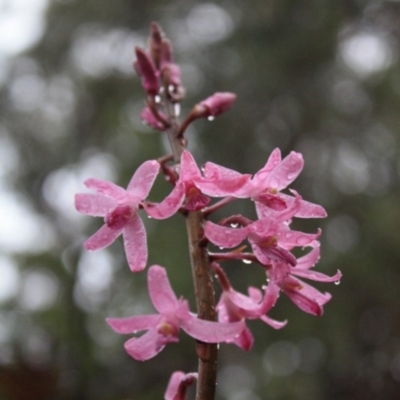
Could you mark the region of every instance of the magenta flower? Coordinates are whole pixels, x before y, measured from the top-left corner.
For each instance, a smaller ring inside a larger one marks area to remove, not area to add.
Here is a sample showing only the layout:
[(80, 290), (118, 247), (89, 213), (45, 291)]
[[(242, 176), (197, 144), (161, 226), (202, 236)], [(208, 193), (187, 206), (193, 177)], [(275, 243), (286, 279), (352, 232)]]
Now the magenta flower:
[(170, 215), (177, 211), (183, 204), (186, 198), (184, 206), (187, 210), (193, 211), (201, 209), (208, 205), (210, 201), (209, 196), (218, 197), (224, 197), (234, 193), (246, 184), (250, 180), (250, 175), (243, 175), (213, 163), (213, 175), (207, 178), (203, 177), (191, 153), (187, 149), (181, 155), (180, 173), (179, 178), (171, 194), (160, 203), (145, 204), (146, 212), (151, 216), (157, 219), (163, 219), (166, 215)]
[(311, 268), (319, 261), (320, 251), (318, 242), (314, 242), (309, 245), (314, 248), (306, 255), (298, 259), (295, 267), (292, 267), (286, 263), (282, 262), (272, 262), (272, 267), (267, 272), (271, 282), (277, 284), (280, 288), (289, 298), (289, 299), (303, 311), (312, 315), (321, 316), (323, 313), (323, 307), (331, 298), (330, 293), (322, 293), (296, 277), (299, 277), (321, 282), (336, 282), (340, 281), (342, 275), (339, 270), (334, 276), (330, 277), (320, 272), (310, 271)]
[(137, 213), (139, 206), (147, 196), (159, 171), (159, 163), (153, 159), (141, 164), (131, 179), (126, 190), (110, 182), (93, 179), (89, 179), (84, 182), (88, 188), (96, 190), (99, 194), (80, 193), (75, 196), (75, 206), (78, 211), (85, 214), (104, 217), (105, 224), (84, 243), (84, 247), (91, 251), (103, 249), (113, 243), (119, 235), (123, 235), (125, 250), (130, 269), (134, 272), (143, 270), (147, 262), (147, 242), (145, 229), (141, 220)]
[(246, 226), (235, 228), (218, 225), (211, 222), (207, 221), (204, 228), (205, 236), (214, 244), (220, 247), (232, 248), (238, 246), (241, 242), (247, 238), (252, 247), (254, 253), (257, 258), (262, 264), (266, 265), (273, 261), (282, 261), (291, 265), (296, 265), (296, 258), (288, 251), (299, 246), (303, 247), (310, 243), (319, 237), (321, 233), (319, 230), (316, 234), (308, 234), (301, 232), (291, 230), (287, 224), (281, 223), (277, 220), (265, 218), (250, 223)]
[(187, 399), (186, 395), (187, 387), (193, 384), (197, 380), (198, 374), (196, 373), (190, 373), (186, 374), (181, 371), (177, 371), (172, 374), (167, 388), (164, 396), (164, 400), (185, 400)]
[[(275, 304), (279, 296), (279, 287), (273, 282), (264, 288), (265, 293), (263, 298), (260, 289), (252, 287), (248, 287), (249, 296), (246, 296), (234, 290), (231, 285), (226, 275), (220, 267), (215, 263), (211, 264), (218, 276), (219, 281), (223, 290), (220, 300), (217, 305), (218, 316), (218, 320), (223, 323), (241, 321), (247, 319), (260, 319), (275, 329), (281, 329), (286, 325), (287, 321), (281, 322), (277, 321), (265, 315), (266, 313), (270, 311)], [(247, 325), (239, 336), (234, 337), (231, 341), (244, 350), (248, 350), (252, 347), (254, 339)]]
[(125, 318), (108, 318), (107, 322), (115, 332), (123, 334), (135, 333), (144, 330), (148, 331), (141, 336), (129, 339), (125, 344), (125, 348), (128, 354), (135, 359), (141, 361), (147, 360), (157, 355), (168, 343), (179, 342), (178, 335), (180, 327), (189, 335), (198, 340), (208, 343), (214, 343), (227, 342), (241, 333), (244, 328), (243, 321), (231, 323), (221, 323), (199, 319), (194, 314), (190, 313), (187, 300), (177, 298), (170, 285), (165, 269), (154, 264), (148, 271), (148, 285), (150, 297), (155, 308), (160, 314), (143, 315)]

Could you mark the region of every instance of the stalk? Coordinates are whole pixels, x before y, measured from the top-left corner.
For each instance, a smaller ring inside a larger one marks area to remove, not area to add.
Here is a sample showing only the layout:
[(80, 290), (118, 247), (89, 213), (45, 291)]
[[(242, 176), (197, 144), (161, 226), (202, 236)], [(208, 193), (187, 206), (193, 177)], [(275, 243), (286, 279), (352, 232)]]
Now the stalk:
[[(191, 265), (192, 275), (194, 284), (197, 312), (199, 318), (212, 321), (216, 320), (215, 300), (213, 282), (213, 277), (207, 250), (202, 242), (203, 232), (204, 217), (201, 211), (189, 211), (186, 216), (186, 225)], [(196, 400), (213, 400), (215, 396), (218, 350), (217, 344), (212, 344), (196, 341), (196, 351), (199, 359), (198, 364), (198, 378), (196, 392)], [(170, 126), (167, 132), (173, 154), (175, 165), (179, 164), (181, 155), (186, 145), (184, 138), (179, 134), (179, 126), (172, 102), (167, 99), (166, 107)]]

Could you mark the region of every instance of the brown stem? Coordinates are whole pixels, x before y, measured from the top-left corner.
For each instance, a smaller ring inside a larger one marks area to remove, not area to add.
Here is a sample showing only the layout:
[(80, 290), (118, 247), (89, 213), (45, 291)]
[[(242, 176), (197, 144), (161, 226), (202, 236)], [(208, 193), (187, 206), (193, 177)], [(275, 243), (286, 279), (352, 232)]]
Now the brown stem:
[[(203, 241), (204, 235), (203, 227), (204, 223), (204, 217), (201, 211), (189, 211), (186, 216), (186, 223), (192, 272), (198, 317), (202, 319), (216, 321), (215, 300), (213, 282), (213, 275), (207, 251)], [(213, 400), (215, 397), (215, 392), (217, 373), (217, 367), (218, 349), (217, 344), (212, 344), (196, 341), (196, 351), (199, 359), (198, 370), (198, 377), (196, 393), (196, 400)], [(167, 109), (169, 120), (171, 125), (167, 132), (174, 158), (175, 164), (179, 164), (181, 155), (186, 146), (186, 142), (183, 136), (179, 135), (179, 125), (174, 110), (174, 105), (169, 101), (167, 101)]]

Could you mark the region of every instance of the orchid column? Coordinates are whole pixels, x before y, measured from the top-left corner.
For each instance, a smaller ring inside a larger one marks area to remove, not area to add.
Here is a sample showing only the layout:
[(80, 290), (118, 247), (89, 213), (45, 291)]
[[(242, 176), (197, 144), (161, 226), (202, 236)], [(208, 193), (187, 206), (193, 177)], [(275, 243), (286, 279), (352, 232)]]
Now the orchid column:
[[(306, 201), (295, 191), (283, 192), (300, 174), (304, 163), (302, 155), (293, 151), (283, 159), (279, 148), (273, 151), (264, 166), (253, 176), (240, 173), (210, 162), (200, 171), (193, 156), (186, 148), (185, 130), (197, 118), (213, 118), (229, 109), (237, 97), (231, 93), (217, 93), (196, 105), (182, 123), (178, 119), (179, 105), (184, 96), (179, 67), (173, 62), (170, 42), (164, 38), (157, 24), (152, 23), (148, 50), (137, 48), (134, 66), (142, 81), (146, 94), (146, 104), (140, 116), (144, 122), (168, 136), (172, 154), (144, 162), (136, 171), (125, 189), (110, 182), (88, 179), (85, 183), (88, 188), (95, 190), (97, 194), (83, 193), (76, 195), (76, 208), (83, 213), (104, 218), (104, 225), (84, 243), (87, 250), (99, 250), (109, 245), (122, 234), (129, 268), (135, 273), (144, 270), (147, 264), (147, 241), (144, 227), (137, 210), (142, 209), (155, 220), (163, 220), (179, 212), (186, 218), (188, 241), (197, 310), (197, 315), (190, 312), (187, 300), (176, 296), (169, 282), (166, 269), (158, 264), (148, 268), (148, 289), (156, 314), (107, 319), (108, 324), (118, 333), (129, 334), (146, 331), (142, 336), (134, 336), (125, 343), (125, 349), (135, 360), (144, 361), (156, 356), (168, 343), (178, 342), (180, 328), (196, 340), (196, 349), (199, 361), (197, 373), (174, 372), (164, 396), (166, 400), (185, 400), (187, 386), (197, 380), (196, 400), (212, 400), (215, 396), (217, 369), (218, 342), (232, 343), (245, 350), (251, 350), (254, 338), (245, 323), (246, 319), (259, 319), (274, 329), (282, 329), (288, 321), (276, 321), (265, 314), (273, 308), (282, 292), (303, 311), (316, 316), (322, 316), (324, 306), (331, 298), (330, 293), (322, 293), (298, 278), (327, 282), (338, 281), (342, 275), (339, 271), (332, 277), (311, 270), (319, 260), (320, 251), (318, 239), (322, 232), (307, 233), (291, 230), (290, 225), (293, 218), (322, 218), (327, 215), (323, 207)], [(227, 260), (253, 261), (253, 265), (265, 269), (265, 279), (261, 284), (261, 288), (249, 287), (247, 296), (234, 290), (221, 264)], [(216, 222), (209, 220), (213, 213), (236, 199), (248, 199), (254, 202), (258, 219), (254, 221), (242, 215), (233, 215)], [(154, 181), (161, 170), (172, 186), (170, 194), (159, 204), (147, 199)], [(217, 305), (214, 296), (213, 274), (221, 288), (221, 297)], [(297, 259), (291, 252), (296, 246), (306, 253)], [(211, 252), (209, 244), (232, 251)], [(248, 245), (241, 245), (246, 240), (252, 251), (245, 251)]]

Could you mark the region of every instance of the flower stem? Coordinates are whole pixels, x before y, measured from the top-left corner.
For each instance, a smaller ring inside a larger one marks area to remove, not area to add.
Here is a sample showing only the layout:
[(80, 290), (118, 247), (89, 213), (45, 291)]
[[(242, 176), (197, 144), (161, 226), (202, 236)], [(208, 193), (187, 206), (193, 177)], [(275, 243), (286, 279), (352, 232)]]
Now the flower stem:
[[(201, 211), (189, 211), (186, 216), (186, 223), (193, 281), (194, 285), (197, 310), (199, 319), (215, 321), (216, 319), (215, 300), (213, 282), (213, 275), (207, 251), (203, 241), (204, 235), (203, 227), (204, 223), (204, 217)], [(217, 344), (212, 344), (196, 341), (196, 351), (199, 359), (198, 368), (198, 376), (196, 394), (196, 400), (213, 400), (215, 397), (215, 392), (217, 373), (217, 367), (218, 349)], [(179, 134), (179, 126), (172, 102), (167, 101), (167, 111), (170, 123), (170, 127), (167, 132), (174, 158), (175, 164), (179, 164), (181, 155), (186, 146), (186, 142), (183, 137)]]

